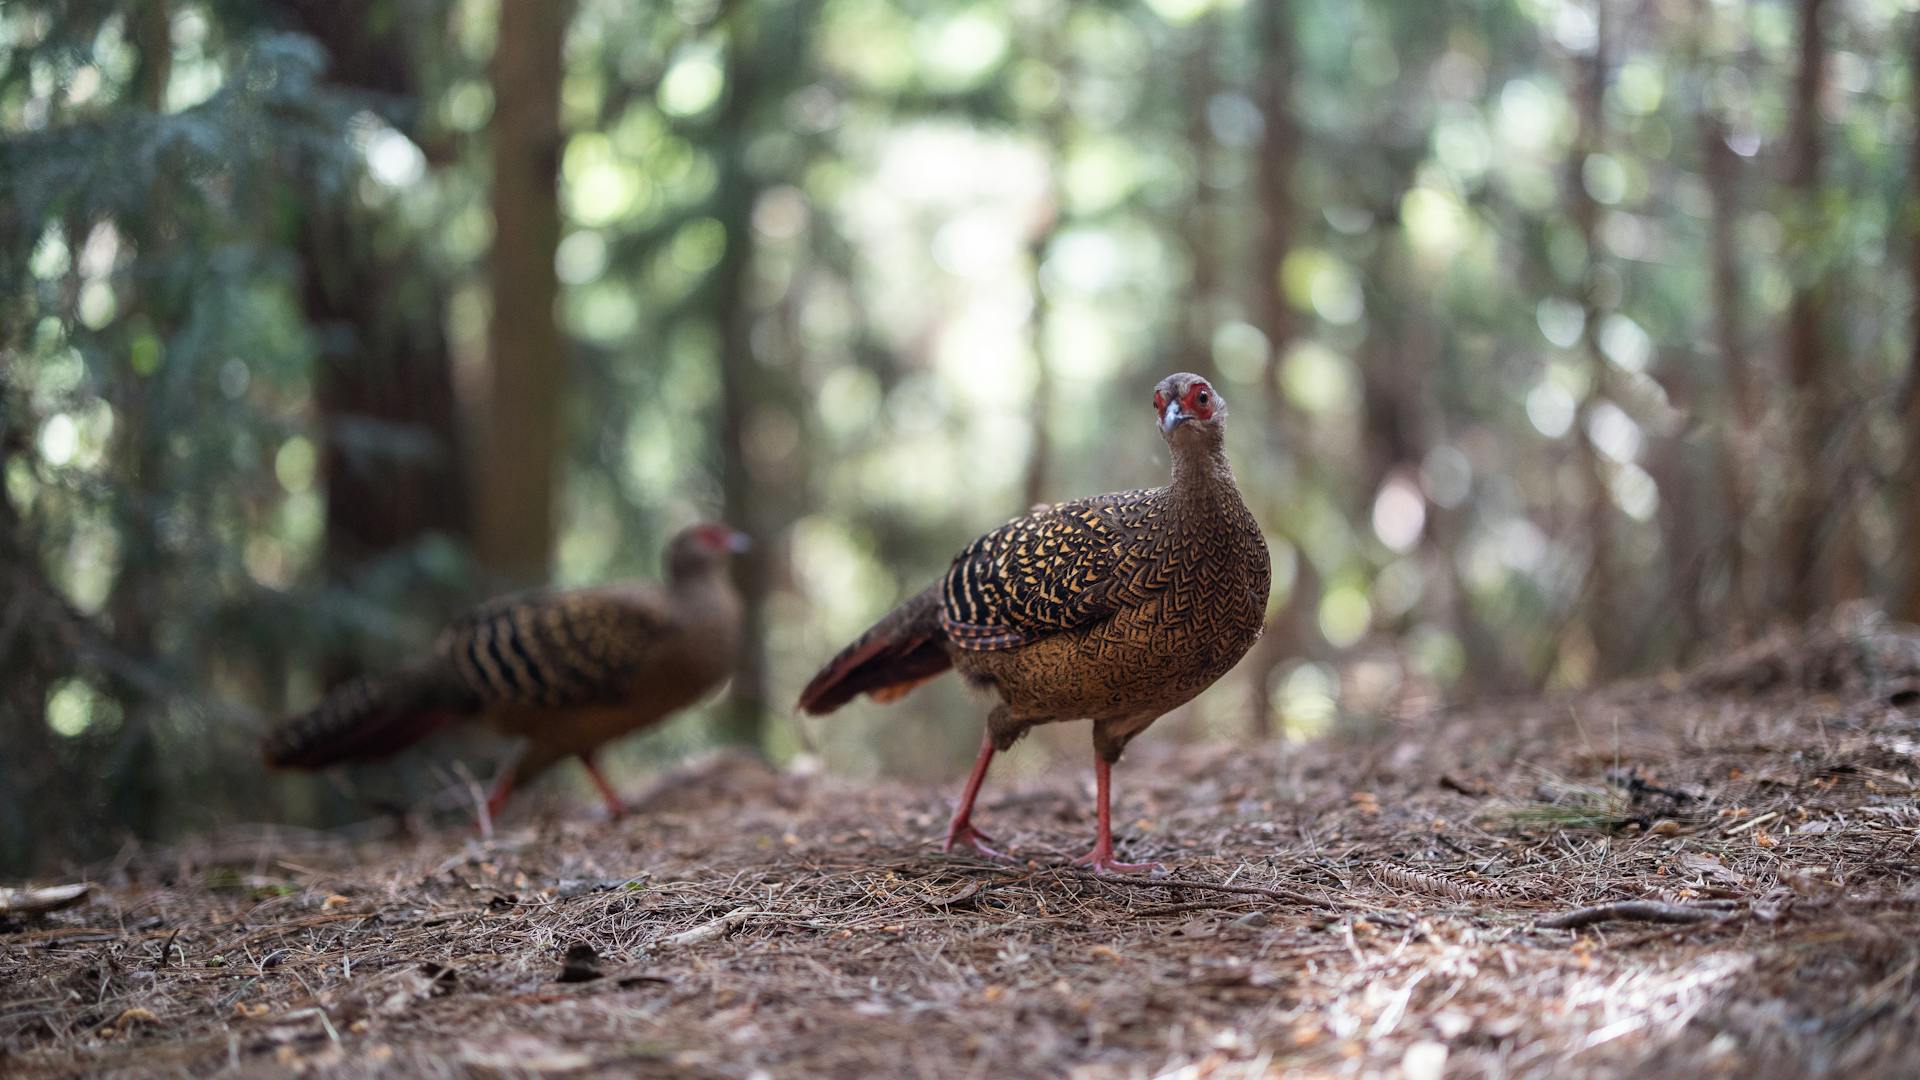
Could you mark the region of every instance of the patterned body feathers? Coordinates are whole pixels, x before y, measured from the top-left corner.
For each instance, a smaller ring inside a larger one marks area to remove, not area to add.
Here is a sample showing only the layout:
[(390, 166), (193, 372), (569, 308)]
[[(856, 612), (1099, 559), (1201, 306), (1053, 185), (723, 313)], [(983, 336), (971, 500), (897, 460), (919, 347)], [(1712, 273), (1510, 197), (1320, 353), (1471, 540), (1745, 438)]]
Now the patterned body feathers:
[(308, 769), (387, 756), (455, 721), (478, 720), (529, 741), (516, 782), (569, 754), (586, 754), (613, 738), (651, 725), (713, 690), (731, 669), (739, 631), (740, 603), (725, 573), (726, 538), (701, 540), (692, 529), (670, 548), (668, 584), (526, 592), (491, 601), (455, 619), (438, 639), (433, 656), (391, 675), (355, 678), (268, 735), (262, 746), (269, 765)]

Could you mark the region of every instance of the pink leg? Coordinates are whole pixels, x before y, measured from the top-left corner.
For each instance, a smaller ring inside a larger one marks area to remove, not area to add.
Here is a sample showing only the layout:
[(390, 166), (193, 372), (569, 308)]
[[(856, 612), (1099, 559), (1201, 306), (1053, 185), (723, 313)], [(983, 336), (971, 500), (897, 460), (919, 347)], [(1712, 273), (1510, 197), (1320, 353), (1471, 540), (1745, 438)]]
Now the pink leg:
[(942, 850), (950, 853), (956, 845), (970, 847), (981, 854), (998, 859), (1007, 859), (1006, 855), (986, 845), (992, 838), (972, 827), (970, 817), (974, 804), (995, 753), (990, 728), (983, 736), (982, 745), (957, 809), (951, 821)]
[(1075, 865), (1087, 865), (1096, 873), (1132, 873), (1165, 868), (1157, 863), (1129, 864), (1113, 859), (1110, 816), (1110, 762), (1096, 754), (1096, 775), (1098, 814), (1098, 834), (1095, 846), (1088, 854), (1075, 860)]
[(627, 808), (616, 791), (600, 771), (590, 753), (581, 753), (579, 757), (589, 776), (606, 804), (610, 819), (617, 820), (624, 816)]
[(490, 791), (477, 823), (483, 838), (491, 839), (493, 835), (493, 820), (498, 817), (514, 788), (514, 768), (511, 762), (501, 769)]

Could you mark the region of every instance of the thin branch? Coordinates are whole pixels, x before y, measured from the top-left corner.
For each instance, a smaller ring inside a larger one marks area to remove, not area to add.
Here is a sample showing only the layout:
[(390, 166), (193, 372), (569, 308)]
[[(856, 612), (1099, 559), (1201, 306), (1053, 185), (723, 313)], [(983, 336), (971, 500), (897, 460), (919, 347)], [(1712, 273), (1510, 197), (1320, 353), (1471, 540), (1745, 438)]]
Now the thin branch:
[(1540, 920), (1535, 924), (1541, 929), (1577, 929), (1606, 922), (1625, 921), (1689, 924), (1717, 921), (1729, 917), (1727, 912), (1697, 907), (1650, 901), (1624, 901), (1583, 908)]

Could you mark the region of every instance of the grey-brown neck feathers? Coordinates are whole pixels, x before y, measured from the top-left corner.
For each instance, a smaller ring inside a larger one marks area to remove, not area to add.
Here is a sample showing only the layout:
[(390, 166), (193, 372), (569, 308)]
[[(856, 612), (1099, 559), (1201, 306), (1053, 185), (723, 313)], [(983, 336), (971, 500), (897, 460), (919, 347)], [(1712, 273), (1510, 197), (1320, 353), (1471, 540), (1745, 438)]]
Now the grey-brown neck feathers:
[(1174, 441), (1172, 448), (1172, 485), (1178, 497), (1195, 502), (1211, 503), (1225, 496), (1238, 497), (1234, 474), (1225, 452), (1223, 433), (1216, 427)]

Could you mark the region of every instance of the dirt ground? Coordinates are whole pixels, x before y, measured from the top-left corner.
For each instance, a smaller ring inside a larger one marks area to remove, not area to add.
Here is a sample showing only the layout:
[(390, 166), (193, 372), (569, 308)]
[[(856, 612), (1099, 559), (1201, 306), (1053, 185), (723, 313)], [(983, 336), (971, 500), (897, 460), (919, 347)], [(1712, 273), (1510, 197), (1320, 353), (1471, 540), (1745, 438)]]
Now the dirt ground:
[(1145, 737), (1119, 769), (1121, 857), (1154, 857), (1168, 875), (1105, 881), (1063, 866), (1091, 837), (1090, 779), (1071, 769), (1036, 784), (988, 787), (980, 821), (1029, 862), (1011, 867), (939, 854), (935, 844), (957, 784), (918, 789), (779, 774), (734, 758), (711, 761), (658, 787), (644, 812), (619, 823), (574, 819), (514, 825), (486, 844), (459, 833), (358, 845), (324, 837), (261, 834), (131, 857), (103, 870), (88, 904), (47, 916), (0, 918), (0, 1075), (137, 1074), (855, 1076), (1566, 1076), (1912, 1076), (1920, 1066), (1920, 640), (1853, 621), (1728, 658), (1692, 676), (1575, 698), (1428, 713), (1307, 745), (1175, 747)]

